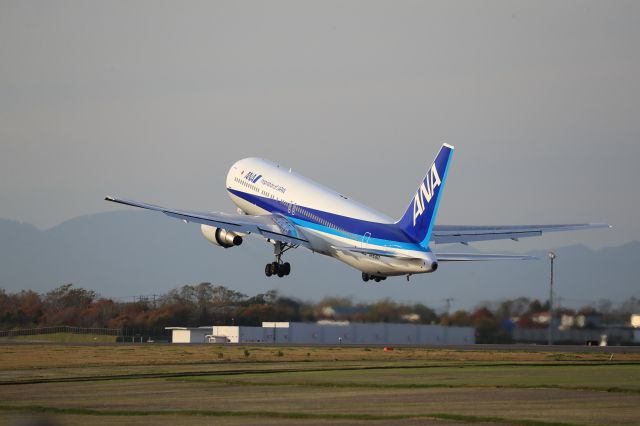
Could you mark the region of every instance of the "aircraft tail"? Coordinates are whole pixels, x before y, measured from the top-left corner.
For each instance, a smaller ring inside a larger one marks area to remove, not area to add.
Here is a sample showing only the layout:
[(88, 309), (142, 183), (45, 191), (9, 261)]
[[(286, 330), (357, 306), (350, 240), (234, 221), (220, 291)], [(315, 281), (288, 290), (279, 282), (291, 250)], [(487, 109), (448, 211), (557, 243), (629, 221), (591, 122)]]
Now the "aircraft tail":
[(421, 183), (414, 197), (406, 211), (400, 220), (396, 223), (405, 233), (422, 246), (426, 248), (428, 247), (433, 225), (441, 198), (440, 198), (447, 174), (454, 147), (447, 144), (443, 144), (433, 163)]

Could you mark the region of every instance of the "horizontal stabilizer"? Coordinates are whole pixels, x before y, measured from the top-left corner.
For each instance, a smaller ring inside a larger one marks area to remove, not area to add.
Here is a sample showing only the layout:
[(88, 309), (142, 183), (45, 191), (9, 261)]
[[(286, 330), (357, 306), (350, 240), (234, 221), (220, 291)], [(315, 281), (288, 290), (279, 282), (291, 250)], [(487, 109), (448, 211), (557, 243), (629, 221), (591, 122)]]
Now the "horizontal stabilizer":
[(435, 226), (430, 239), (436, 244), (457, 243), (466, 243), (478, 241), (483, 241), (507, 239), (511, 239), (516, 240), (520, 238), (539, 236), (548, 232), (560, 232), (604, 228), (610, 228), (610, 225), (602, 223), (590, 223), (586, 224), (574, 224), (540, 225), (500, 226), (471, 226), (443, 225)]
[(476, 253), (472, 254), (458, 253), (436, 253), (436, 257), (438, 261), (443, 262), (477, 261), (511, 260), (534, 260), (539, 259), (533, 256), (519, 255), (510, 255), (488, 254), (480, 254)]

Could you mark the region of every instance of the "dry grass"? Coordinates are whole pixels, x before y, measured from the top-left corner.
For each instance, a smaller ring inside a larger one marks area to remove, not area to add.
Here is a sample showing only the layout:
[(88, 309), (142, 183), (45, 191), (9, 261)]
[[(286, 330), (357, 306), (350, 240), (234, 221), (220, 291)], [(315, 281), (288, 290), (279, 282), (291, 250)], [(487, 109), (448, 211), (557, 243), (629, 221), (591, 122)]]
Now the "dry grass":
[(616, 354), (613, 360), (606, 353), (555, 353), (512, 351), (493, 351), (402, 348), (386, 353), (381, 348), (233, 346), (203, 345), (6, 345), (0, 345), (0, 424), (44, 415), (65, 424), (300, 424), (418, 424), (499, 423), (537, 425), (564, 424), (636, 424), (640, 413), (640, 354)]
[[(385, 352), (380, 348), (338, 347), (290, 347), (250, 346), (125, 344), (113, 346), (89, 345), (72, 346), (68, 345), (12, 345), (2, 344), (0, 348), (0, 371), (5, 370), (44, 368), (106, 366), (117, 366), (209, 364), (272, 362), (365, 361), (411, 361), (444, 363), (461, 362), (519, 363), (596, 362), (609, 362), (611, 354), (597, 352), (567, 353), (560, 356), (554, 353), (511, 351), (459, 350), (416, 348), (398, 348), (391, 352)], [(614, 356), (612, 362), (640, 362), (640, 353), (621, 353)], [(244, 355), (247, 350), (250, 356)]]

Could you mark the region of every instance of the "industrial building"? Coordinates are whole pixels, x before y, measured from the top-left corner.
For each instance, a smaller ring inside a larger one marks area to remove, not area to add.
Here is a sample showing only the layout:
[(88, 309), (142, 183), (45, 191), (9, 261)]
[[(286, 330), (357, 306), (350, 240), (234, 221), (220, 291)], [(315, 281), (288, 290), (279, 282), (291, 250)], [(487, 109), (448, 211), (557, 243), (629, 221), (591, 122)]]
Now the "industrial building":
[(278, 322), (263, 322), (261, 327), (239, 326), (216, 326), (192, 328), (180, 327), (167, 327), (172, 333), (172, 343), (260, 343), (322, 345), (346, 344), (379, 345), (416, 345), (475, 344), (475, 330), (471, 327), (449, 327), (434, 325), (379, 323), (322, 322), (316, 323)]
[(203, 343), (207, 341), (207, 335), (211, 334), (211, 326), (204, 326), (202, 327), (166, 327), (165, 329), (171, 331), (172, 337), (172, 342), (177, 343)]

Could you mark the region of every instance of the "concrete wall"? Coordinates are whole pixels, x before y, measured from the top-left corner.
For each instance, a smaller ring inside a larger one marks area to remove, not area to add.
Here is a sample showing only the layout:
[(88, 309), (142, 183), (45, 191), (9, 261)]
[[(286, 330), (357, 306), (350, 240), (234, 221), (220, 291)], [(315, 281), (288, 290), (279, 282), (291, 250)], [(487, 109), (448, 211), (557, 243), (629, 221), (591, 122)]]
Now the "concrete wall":
[(244, 327), (239, 327), (240, 331), (240, 337), (239, 339), (240, 343), (262, 343), (266, 341), (265, 336), (265, 329), (261, 327), (250, 327), (242, 326)]

